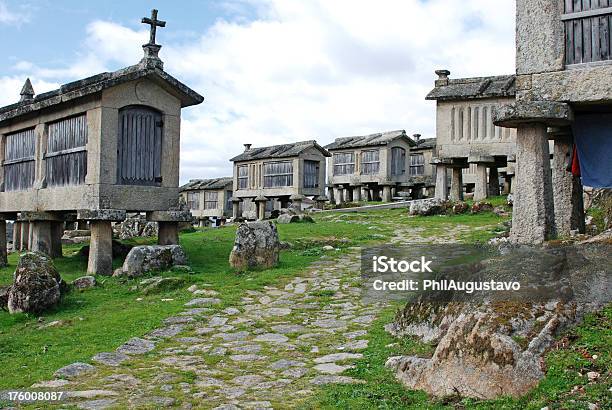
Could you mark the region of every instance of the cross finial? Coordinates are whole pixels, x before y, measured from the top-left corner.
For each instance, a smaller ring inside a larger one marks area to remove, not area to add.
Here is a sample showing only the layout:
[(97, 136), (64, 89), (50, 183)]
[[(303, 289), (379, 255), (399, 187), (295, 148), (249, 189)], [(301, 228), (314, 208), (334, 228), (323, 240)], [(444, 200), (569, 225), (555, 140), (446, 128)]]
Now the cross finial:
[(29, 78), (27, 78), (24, 84), (20, 93), (21, 96), (20, 101), (29, 101), (33, 100), (34, 94), (34, 92), (33, 87)]
[(148, 44), (155, 44), (156, 36), (156, 27), (165, 27), (166, 23), (165, 21), (159, 20), (157, 19), (158, 9), (152, 9), (150, 18), (144, 17), (141, 21), (142, 23), (150, 25), (150, 39)]

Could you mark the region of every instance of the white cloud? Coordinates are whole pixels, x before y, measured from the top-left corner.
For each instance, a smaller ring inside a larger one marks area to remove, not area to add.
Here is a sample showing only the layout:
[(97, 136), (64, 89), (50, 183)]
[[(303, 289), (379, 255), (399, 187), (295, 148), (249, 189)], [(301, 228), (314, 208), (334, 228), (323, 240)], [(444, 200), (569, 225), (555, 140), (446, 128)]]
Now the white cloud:
[[(334, 1), (264, 0), (258, 2), (231, 1), (226, 7), (256, 6), (256, 20), (219, 21), (194, 40), (165, 43), (163, 30), (158, 31), (166, 70), (206, 97), (204, 104), (185, 110), (182, 132), (181, 179), (227, 175), (232, 173), (228, 159), (241, 151), (243, 142), (265, 145), (315, 138), (324, 145), (335, 137), (398, 129), (433, 137), (435, 126), (435, 104), (423, 100), (433, 85), (435, 68), (449, 68), (453, 77), (503, 74), (514, 72), (514, 0), (428, 0)], [(135, 31), (113, 23), (95, 22), (88, 26), (85, 51), (72, 65), (60, 70), (51, 70), (20, 63), (26, 72), (33, 72), (42, 79), (53, 80), (66, 77), (71, 80), (111, 68), (136, 63), (142, 55), (140, 46), (146, 39), (146, 30)]]
[(29, 21), (29, 14), (20, 11), (10, 10), (5, 3), (5, 2), (0, 0), (0, 24), (14, 25), (18, 26)]

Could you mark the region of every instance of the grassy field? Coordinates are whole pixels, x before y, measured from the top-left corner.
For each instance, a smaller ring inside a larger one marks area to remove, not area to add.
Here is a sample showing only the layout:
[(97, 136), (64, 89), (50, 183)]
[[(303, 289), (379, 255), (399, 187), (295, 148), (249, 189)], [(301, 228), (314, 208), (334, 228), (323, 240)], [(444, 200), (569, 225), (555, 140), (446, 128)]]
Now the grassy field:
[[(180, 311), (190, 295), (182, 289), (146, 296), (133, 287), (140, 281), (114, 278), (99, 278), (99, 287), (82, 292), (74, 291), (66, 295), (58, 307), (40, 317), (25, 314), (11, 315), (0, 311), (0, 389), (26, 388), (37, 381), (50, 379), (57, 368), (76, 361), (88, 361), (96, 352), (113, 350), (130, 337), (142, 335), (159, 326), (163, 319)], [(161, 272), (165, 276), (180, 276), (186, 278), (186, 284), (209, 283), (219, 290), (224, 306), (237, 302), (247, 289), (256, 290), (297, 274), (312, 262), (330, 253), (322, 250), (324, 245), (331, 244), (340, 249), (338, 253), (351, 246), (384, 242), (399, 232), (432, 240), (462, 227), (457, 239), (466, 243), (486, 240), (494, 236), (506, 219), (492, 213), (426, 217), (408, 217), (405, 210), (386, 210), (360, 213), (328, 213), (317, 216), (317, 224), (278, 225), (281, 240), (290, 242), (293, 247), (281, 252), (281, 263), (277, 269), (240, 273), (232, 272), (227, 262), (234, 238), (235, 228), (205, 229), (181, 235), (181, 241), (189, 257), (193, 273), (188, 275), (183, 272)], [(392, 306), (383, 311), (368, 333), (370, 344), (358, 366), (345, 374), (365, 379), (368, 384), (326, 387), (304, 408), (442, 408), (455, 407), (478, 408), (540, 408), (549, 403), (561, 408), (583, 408), (587, 401), (603, 401), (610, 381), (587, 386), (576, 394), (569, 394), (573, 386), (585, 384), (585, 369), (596, 369), (603, 374), (609, 372), (612, 310), (608, 309), (598, 315), (589, 318), (586, 325), (576, 330), (563, 348), (550, 352), (547, 358), (548, 376), (535, 391), (522, 400), (503, 399), (492, 402), (481, 402), (451, 398), (444, 400), (431, 400), (425, 393), (405, 390), (383, 366), (389, 356), (401, 354), (429, 355), (433, 348), (408, 338), (396, 340), (384, 331), (383, 326), (391, 321), (396, 307)], [(64, 248), (65, 257), (55, 260), (56, 268), (66, 280), (70, 281), (85, 274), (86, 260), (78, 254), (78, 246)], [(0, 270), (0, 284), (10, 284), (18, 255), (9, 255), (10, 266)], [(600, 356), (597, 361), (585, 359), (584, 351)], [(133, 244), (151, 242), (146, 239), (129, 241)]]

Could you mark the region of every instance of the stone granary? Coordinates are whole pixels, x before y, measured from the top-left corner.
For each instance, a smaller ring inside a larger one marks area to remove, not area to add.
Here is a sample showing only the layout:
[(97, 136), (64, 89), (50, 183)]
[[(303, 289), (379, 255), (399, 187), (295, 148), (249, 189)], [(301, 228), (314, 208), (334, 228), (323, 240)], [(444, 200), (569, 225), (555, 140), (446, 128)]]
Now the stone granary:
[(400, 184), (400, 190), (405, 192), (413, 199), (419, 199), (425, 197), (430, 197), (434, 195), (433, 190), (435, 187), (435, 167), (431, 164), (436, 146), (436, 138), (422, 139), (419, 134), (414, 134), (413, 139), (416, 145), (410, 148), (408, 178), (407, 182)]
[[(450, 72), (446, 70), (438, 70), (434, 89), (427, 95), (426, 100), (436, 100), (436, 129), (437, 139), (436, 154), (432, 161), (436, 168), (436, 198), (448, 199), (448, 182), (447, 169), (452, 169), (450, 196), (452, 200), (463, 200), (464, 184), (470, 191), (473, 187), (475, 200), (482, 200), (491, 194), (499, 196), (499, 168), (507, 167), (509, 161), (514, 161), (515, 153), (515, 131), (493, 125), (493, 109), (513, 101), (515, 94), (515, 75), (456, 79), (449, 79)], [(509, 178), (512, 173), (505, 173)]]
[(417, 145), (403, 130), (399, 130), (362, 136), (336, 138), (334, 142), (324, 147), (333, 155), (328, 164), (328, 177), (329, 193), (334, 203), (339, 204), (347, 202), (372, 201), (379, 200), (390, 202), (395, 191), (403, 184), (408, 183), (410, 168), (410, 147)]
[[(500, 108), (495, 114), (495, 124), (513, 128), (517, 131), (516, 178), (518, 188), (515, 192), (511, 239), (516, 242), (537, 243), (556, 236), (568, 236), (571, 230), (582, 230), (584, 223), (581, 181), (585, 185), (601, 188), (612, 188), (612, 171), (610, 167), (612, 155), (612, 37), (612, 4), (607, 0), (587, 2), (554, 0), (517, 0), (516, 49), (516, 102)], [(572, 151), (575, 143), (581, 176), (566, 171), (566, 162)], [(548, 171), (550, 167), (549, 139), (554, 141), (554, 160), (552, 176)]]
[(230, 160), (233, 164), (233, 218), (244, 217), (248, 219), (264, 219), (267, 213), (275, 209), (286, 208), (291, 201), (293, 208), (301, 210), (303, 200), (307, 197), (311, 197), (321, 208), (327, 199), (325, 195), (325, 167), (326, 157), (332, 155), (315, 141), (304, 141), (295, 143), (256, 148), (252, 148), (250, 144), (245, 144), (244, 152)]
[(220, 177), (222, 178), (204, 179), (197, 179), (191, 180), (180, 188), (182, 200), (187, 204), (187, 206), (194, 218), (198, 220), (200, 225), (206, 225), (210, 221), (214, 222), (231, 216), (232, 212), (232, 203), (233, 177)]
[[(58, 89), (35, 96), (30, 81), (26, 81), (19, 102), (0, 108), (0, 155), (3, 160), (0, 170), (0, 214), (4, 220), (0, 225), (0, 231), (5, 229), (5, 220), (15, 220), (14, 241), (17, 249), (39, 251), (55, 256), (61, 255), (61, 239), (65, 221), (90, 221), (91, 239), (88, 267), (90, 273), (112, 275), (112, 234), (111, 223), (125, 219), (127, 212), (146, 212), (148, 220), (159, 222), (159, 244), (174, 244), (178, 242), (178, 222), (191, 219), (190, 214), (179, 209), (179, 162), (181, 109), (202, 102), (204, 98), (165, 72), (158, 54), (161, 46), (155, 43), (155, 26), (164, 26), (165, 22), (157, 20), (155, 9), (151, 19), (142, 19), (152, 26), (150, 42), (143, 46), (145, 54), (139, 64), (116, 71), (104, 73), (63, 85)], [(6, 249), (4, 232), (0, 232), (0, 250)]]

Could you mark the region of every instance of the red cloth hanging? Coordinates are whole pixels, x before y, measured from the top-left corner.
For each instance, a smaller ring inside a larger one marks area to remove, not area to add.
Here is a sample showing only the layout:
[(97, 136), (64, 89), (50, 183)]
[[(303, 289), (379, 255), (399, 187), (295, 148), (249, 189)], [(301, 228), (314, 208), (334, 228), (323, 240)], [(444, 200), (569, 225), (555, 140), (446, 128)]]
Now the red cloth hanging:
[(573, 176), (580, 177), (580, 167), (577, 149), (575, 144), (574, 146), (573, 144), (572, 158), (571, 165), (571, 172)]

